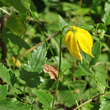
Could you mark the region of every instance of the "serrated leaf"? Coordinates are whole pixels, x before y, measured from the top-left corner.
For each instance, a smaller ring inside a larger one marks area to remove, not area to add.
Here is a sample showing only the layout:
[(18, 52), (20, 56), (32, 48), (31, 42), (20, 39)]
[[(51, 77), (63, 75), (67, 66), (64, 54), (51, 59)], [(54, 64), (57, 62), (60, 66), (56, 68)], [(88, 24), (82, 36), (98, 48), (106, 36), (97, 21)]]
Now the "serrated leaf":
[(11, 85), (14, 85), (17, 79), (16, 78), (14, 74), (10, 71), (8, 71), (8, 70), (5, 66), (0, 63), (0, 76), (2, 79), (3, 80), (7, 83)]
[(19, 36), (23, 36), (25, 34), (26, 28), (24, 24), (21, 20), (17, 15), (12, 15), (14, 16), (10, 16), (7, 21), (6, 24), (6, 25), (11, 31)]
[(95, 65), (96, 64), (98, 59), (101, 52), (101, 46), (100, 41), (99, 41), (95, 42), (95, 44), (93, 46), (92, 52), (94, 56), (95, 57), (91, 59), (90, 64), (91, 65)]
[(0, 110), (30, 110), (30, 107), (27, 105), (18, 101), (17, 101), (10, 99), (6, 99), (1, 101), (0, 102)]
[(41, 44), (41, 45), (36, 48), (38, 49), (35, 49), (32, 53), (32, 55), (29, 59), (28, 64), (23, 65), (22, 67), (25, 71), (26, 70), (30, 72), (34, 72), (38, 73), (42, 72), (43, 68), (44, 68), (43, 65), (45, 64), (46, 58), (46, 47), (45, 43), (43, 44)]
[(6, 85), (0, 85), (0, 101), (6, 98), (6, 97), (8, 90), (8, 86)]
[(43, 105), (42, 104), (42, 108), (47, 109), (51, 108), (52, 107), (53, 97), (50, 93), (47, 94), (46, 92), (42, 91), (36, 91), (36, 94), (39, 100)]
[(106, 2), (105, 5), (104, 12), (105, 10), (104, 16), (103, 14), (102, 20), (106, 25), (110, 25), (110, 3)]
[(99, 110), (110, 110), (110, 100), (106, 100), (102, 101), (101, 105)]
[(41, 83), (40, 78), (37, 74), (38, 73), (29, 72), (22, 69), (20, 72), (20, 78), (25, 81), (27, 86), (32, 87), (36, 87)]
[(0, 76), (6, 83), (10, 84), (10, 77), (9, 72), (5, 66), (0, 63)]

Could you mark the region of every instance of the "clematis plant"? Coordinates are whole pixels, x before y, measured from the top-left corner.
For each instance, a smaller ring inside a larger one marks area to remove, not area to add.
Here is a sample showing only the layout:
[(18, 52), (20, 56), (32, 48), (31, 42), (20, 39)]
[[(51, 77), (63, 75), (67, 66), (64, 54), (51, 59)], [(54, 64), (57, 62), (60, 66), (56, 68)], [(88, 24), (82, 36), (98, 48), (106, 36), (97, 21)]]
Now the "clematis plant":
[(67, 47), (67, 48), (72, 55), (80, 59), (81, 63), (82, 62), (82, 58), (81, 51), (82, 51), (88, 54), (93, 57), (94, 57), (92, 54), (93, 39), (92, 38), (91, 34), (87, 31), (78, 27), (73, 26), (66, 32), (65, 39), (65, 43)]

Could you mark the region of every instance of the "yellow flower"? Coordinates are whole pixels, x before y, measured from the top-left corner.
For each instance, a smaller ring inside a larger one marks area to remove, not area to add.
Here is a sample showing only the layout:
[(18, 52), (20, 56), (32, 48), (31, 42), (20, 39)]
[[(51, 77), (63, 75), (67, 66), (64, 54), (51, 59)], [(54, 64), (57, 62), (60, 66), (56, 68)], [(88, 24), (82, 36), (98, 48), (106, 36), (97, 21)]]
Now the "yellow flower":
[(14, 65), (20, 69), (21, 65), (21, 62), (17, 59), (14, 58), (16, 57), (12, 57), (12, 61)]
[(73, 26), (66, 32), (65, 39), (65, 43), (70, 53), (74, 56), (80, 59), (82, 63), (82, 56), (80, 52), (81, 52), (81, 50), (93, 57), (95, 56), (93, 56), (91, 50), (92, 52), (93, 41), (92, 37), (89, 32), (83, 29)]

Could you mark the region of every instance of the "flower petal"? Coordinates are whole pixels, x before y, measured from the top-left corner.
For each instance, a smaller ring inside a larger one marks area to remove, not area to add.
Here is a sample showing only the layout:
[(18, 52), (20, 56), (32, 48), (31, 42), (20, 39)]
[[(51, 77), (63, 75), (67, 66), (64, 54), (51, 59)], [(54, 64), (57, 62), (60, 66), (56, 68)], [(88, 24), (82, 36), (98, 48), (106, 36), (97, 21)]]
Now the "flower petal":
[(80, 53), (79, 47), (77, 39), (75, 32), (74, 33), (70, 30), (68, 30), (65, 36), (65, 42), (68, 49), (70, 53), (74, 56), (78, 58), (82, 61), (82, 55)]
[(83, 29), (79, 28), (77, 28), (76, 34), (77, 32), (76, 36), (77, 34), (77, 39), (80, 47), (82, 50), (83, 51), (88, 54), (92, 56), (93, 57), (95, 56), (92, 55), (92, 51), (93, 41), (92, 37), (89, 32)]

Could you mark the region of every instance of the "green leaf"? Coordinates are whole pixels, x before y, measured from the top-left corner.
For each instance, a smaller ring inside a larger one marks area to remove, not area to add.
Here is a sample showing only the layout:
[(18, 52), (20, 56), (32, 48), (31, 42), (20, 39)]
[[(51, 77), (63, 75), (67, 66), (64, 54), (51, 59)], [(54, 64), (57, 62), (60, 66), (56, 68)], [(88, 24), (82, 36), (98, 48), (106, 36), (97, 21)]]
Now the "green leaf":
[(53, 97), (50, 93), (47, 94), (46, 92), (42, 91), (36, 91), (36, 94), (39, 100), (43, 105), (42, 104), (42, 108), (47, 109), (51, 108), (52, 107)]
[(58, 94), (58, 101), (62, 104), (63, 104), (68, 107), (72, 107), (75, 103), (75, 100), (71, 92), (69, 91), (71, 90), (60, 90)]
[[(98, 110), (109, 110), (110, 108), (110, 96), (108, 95), (103, 95), (103, 101), (101, 102), (100, 109)], [(108, 94), (110, 94), (110, 91), (105, 92)]]
[(81, 110), (92, 110), (93, 106), (90, 101), (89, 103), (88, 103), (81, 107)]
[(18, 36), (12, 33), (8, 33), (4, 32), (2, 36), (3, 39), (5, 43), (9, 43), (8, 42), (9, 39), (13, 44), (18, 46), (19, 48), (23, 48), (22, 47), (26, 49), (29, 49), (29, 45), (23, 40), (25, 39), (22, 39)]
[(1, 3), (2, 1), (3, 5), (10, 6), (10, 4), (6, 1), (8, 0), (0, 0)]
[[(70, 74), (70, 66), (71, 68), (69, 61), (65, 58), (61, 58), (62, 62), (61, 63), (61, 69), (64, 75), (66, 75)], [(59, 63), (59, 57), (56, 56), (55, 58), (57, 62), (58, 65)]]
[(101, 45), (100, 41), (96, 41), (98, 42), (94, 42), (96, 43), (94, 44), (92, 52), (95, 57), (96, 55), (101, 53)]
[(19, 36), (23, 36), (25, 34), (26, 28), (24, 24), (21, 20), (17, 15), (12, 15), (14, 16), (10, 16), (7, 21), (6, 24), (6, 25), (11, 31)]
[(110, 110), (110, 100), (103, 100), (102, 102), (99, 110)]
[(110, 94), (110, 91), (106, 91), (106, 93), (104, 96), (103, 94), (103, 98), (106, 100), (110, 100), (110, 95), (105, 95), (108, 94)]
[(101, 3), (103, 1), (101, 0), (93, 0), (93, 4), (97, 5)]
[(6, 85), (0, 85), (0, 101), (6, 98), (6, 97), (8, 90), (8, 86)]
[(83, 95), (82, 99), (87, 100), (91, 99), (91, 97), (94, 97), (100, 94), (98, 93), (97, 89), (91, 88), (88, 89), (81, 95)]
[(29, 72), (22, 69), (20, 72), (20, 78), (25, 81), (27, 86), (32, 87), (36, 87), (41, 83), (40, 78), (37, 74), (38, 73)]
[(106, 2), (105, 5), (104, 10), (105, 12), (102, 18), (102, 20), (106, 25), (110, 25), (110, 3)]
[(58, 110), (64, 110), (64, 108), (57, 108), (59, 109), (55, 109)]
[[(68, 86), (74, 89), (75, 90), (79, 90), (79, 94), (80, 92), (79, 96), (81, 97), (82, 94), (80, 93), (83, 93), (85, 89), (87, 84), (86, 81), (77, 81), (75, 82), (67, 80), (65, 83), (67, 82), (67, 85), (65, 86)], [(77, 91), (77, 93), (78, 93), (78, 92)], [(78, 95), (77, 96), (78, 98)]]
[(88, 75), (92, 75), (92, 71), (91, 73), (90, 68), (86, 62), (82, 62), (84, 63), (79, 63), (79, 67), (83, 70), (82, 71)]
[(104, 65), (100, 65), (102, 64), (98, 65), (97, 66), (92, 69), (94, 69), (96, 74), (95, 75), (97, 82), (98, 83), (100, 88), (103, 90), (106, 88), (104, 87), (107, 87), (106, 81), (107, 77), (107, 73), (105, 68)]
[(5, 66), (0, 63), (0, 76), (6, 83), (10, 84), (10, 77), (9, 72)]
[(24, 64), (22, 67), (23, 69), (29, 71), (30, 72), (34, 72), (38, 73), (42, 72), (43, 68), (44, 63), (45, 65), (46, 57), (46, 47), (45, 43), (43, 44), (41, 44), (41, 45), (36, 48), (38, 49), (35, 49), (32, 53), (32, 55), (29, 59), (28, 64)]
[(92, 52), (94, 56), (95, 57), (91, 59), (90, 64), (91, 65), (95, 65), (96, 64), (101, 52), (101, 45), (100, 41), (99, 41), (95, 42), (95, 44), (93, 46)]
[(109, 52), (104, 52), (103, 54), (102, 52), (99, 58), (99, 61), (105, 63), (109, 62), (110, 56)]
[(9, 6), (12, 6), (18, 11), (22, 13), (28, 13), (26, 12), (30, 10), (30, 0), (7, 0), (5, 1), (11, 5)]
[[(53, 12), (47, 12), (45, 16), (44, 15), (42, 12), (43, 16), (43, 17), (45, 20), (46, 21), (49, 23), (53, 23), (57, 21), (58, 14)], [(50, 18), (51, 15), (51, 20)]]
[(16, 78), (14, 74), (10, 71), (8, 71), (8, 70), (5, 66), (0, 63), (0, 78), (1, 76), (2, 80), (5, 80), (3, 81), (11, 85), (14, 85), (17, 79)]
[(85, 72), (83, 72), (81, 68), (79, 67), (81, 66), (77, 66), (77, 70), (75, 71), (73, 75), (77, 78), (82, 77), (80, 76), (85, 76), (86, 75)]
[[(59, 26), (61, 29), (62, 30), (65, 26), (69, 26), (61, 16), (59, 14), (58, 18), (59, 22)], [(63, 30), (66, 32), (69, 28), (70, 27), (67, 27)]]
[(18, 101), (17, 101), (10, 99), (6, 99), (1, 101), (0, 102), (0, 110), (30, 110), (30, 107), (27, 105)]

